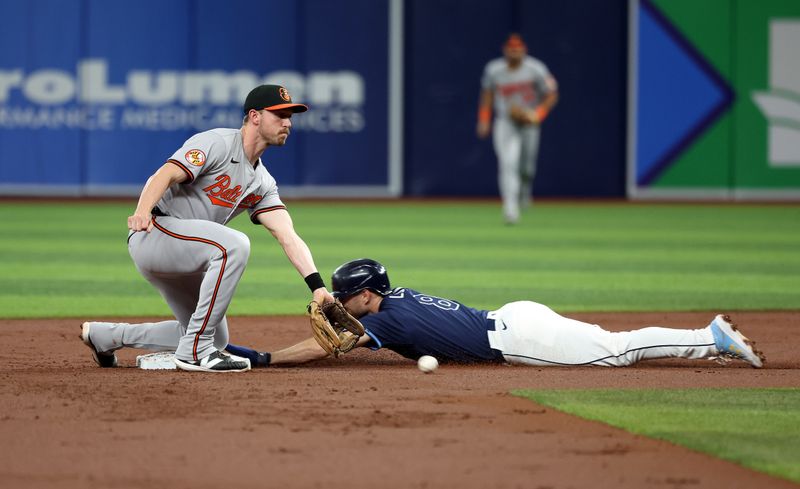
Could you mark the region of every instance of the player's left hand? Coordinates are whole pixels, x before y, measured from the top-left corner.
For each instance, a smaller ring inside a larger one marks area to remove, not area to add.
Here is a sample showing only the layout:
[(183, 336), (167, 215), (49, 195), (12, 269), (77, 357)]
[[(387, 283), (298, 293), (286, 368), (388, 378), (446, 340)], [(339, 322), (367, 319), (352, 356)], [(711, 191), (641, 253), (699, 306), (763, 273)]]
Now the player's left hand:
[(328, 303), (321, 307), (315, 301), (311, 301), (307, 308), (314, 339), (327, 353), (337, 357), (348, 352), (354, 348), (365, 331), (362, 324), (356, 318), (349, 314), (340, 302), (336, 301)]
[(546, 110), (539, 108), (535, 109), (531, 108), (524, 108), (517, 106), (512, 106), (510, 110), (509, 115), (514, 122), (520, 125), (540, 125), (546, 116)]
[(313, 293), (313, 301), (318, 303), (317, 304), (321, 306), (327, 303), (334, 302), (335, 300), (334, 298), (326, 288), (322, 287), (317, 289)]
[(490, 122), (480, 121), (477, 126), (476, 133), (480, 139), (484, 139), (488, 137), (491, 132), (491, 127)]
[(509, 113), (510, 118), (517, 124), (522, 125), (528, 125), (534, 123), (532, 117), (532, 111), (528, 109), (518, 106), (511, 106)]

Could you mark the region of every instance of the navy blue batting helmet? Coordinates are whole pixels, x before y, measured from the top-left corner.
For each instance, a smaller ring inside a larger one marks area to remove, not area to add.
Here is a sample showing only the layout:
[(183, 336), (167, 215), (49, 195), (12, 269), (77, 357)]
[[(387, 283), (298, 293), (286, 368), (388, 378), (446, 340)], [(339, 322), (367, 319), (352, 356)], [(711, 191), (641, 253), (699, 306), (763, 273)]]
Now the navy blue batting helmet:
[(334, 271), (331, 278), (332, 288), (332, 295), (336, 298), (342, 299), (357, 294), (366, 288), (383, 296), (388, 295), (391, 291), (389, 278), (385, 267), (378, 262), (371, 259), (363, 258), (361, 259), (353, 260), (343, 264)]

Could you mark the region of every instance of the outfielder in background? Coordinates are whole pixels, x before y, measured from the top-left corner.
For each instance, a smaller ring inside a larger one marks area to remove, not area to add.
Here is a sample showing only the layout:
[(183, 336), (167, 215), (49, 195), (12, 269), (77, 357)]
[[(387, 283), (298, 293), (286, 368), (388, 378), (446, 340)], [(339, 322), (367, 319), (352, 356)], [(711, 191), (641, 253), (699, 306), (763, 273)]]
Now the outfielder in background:
[[(478, 310), (449, 299), (440, 298), (407, 288), (392, 288), (385, 267), (372, 259), (359, 259), (342, 264), (332, 275), (333, 294), (353, 316), (360, 318), (366, 332), (355, 345), (374, 349), (387, 348), (407, 358), (416, 359), (426, 354), (445, 362), (478, 363), (506, 363), (542, 366), (627, 366), (646, 359), (678, 358), (697, 359), (715, 358), (724, 363), (733, 358), (742, 360), (757, 368), (763, 365), (764, 358), (751, 341), (741, 334), (726, 315), (717, 315), (708, 326), (698, 329), (679, 329), (652, 327), (623, 332), (609, 332), (599, 326), (563, 317), (544, 305), (529, 301), (511, 302), (494, 311)], [(298, 364), (327, 357), (328, 353), (313, 337), (293, 346), (270, 353), (228, 344), (228, 352), (248, 358), (257, 366)]]
[(275, 180), (264, 167), (261, 156), (269, 146), (284, 146), (290, 133), (292, 114), (307, 111), (306, 105), (293, 102), (286, 88), (275, 85), (263, 85), (253, 89), (245, 99), (243, 126), (238, 129), (214, 129), (191, 136), (146, 182), (133, 215), (128, 218), (128, 249), (137, 269), (161, 294), (173, 312), (175, 320), (141, 324), (86, 322), (81, 327), (81, 339), (92, 351), (93, 357), (100, 367), (114, 367), (118, 363), (114, 351), (126, 346), (161, 351), (175, 351), (175, 362), (179, 368), (191, 371), (223, 372), (250, 370), (249, 361), (232, 357), (223, 352), (229, 339), (226, 312), (248, 260), (251, 244), (245, 234), (225, 226), (246, 209), (253, 224), (262, 225), (277, 239), (289, 260), (311, 289), (314, 301), (320, 304), (334, 300), (316, 269), (310, 250), (294, 229), (292, 220), (280, 198)]
[[(527, 47), (518, 34), (511, 34), (503, 46), (503, 57), (491, 61), (486, 65), (481, 81), (482, 88), (479, 103), (477, 133), (480, 138), (486, 138), (492, 131), (494, 147), (498, 161), (498, 178), (505, 222), (512, 225), (518, 222), (521, 209), (530, 205), (532, 185), (535, 173), (541, 125), (558, 100), (557, 82), (543, 62), (527, 55)], [(492, 125), (492, 112), (494, 112), (494, 121)]]

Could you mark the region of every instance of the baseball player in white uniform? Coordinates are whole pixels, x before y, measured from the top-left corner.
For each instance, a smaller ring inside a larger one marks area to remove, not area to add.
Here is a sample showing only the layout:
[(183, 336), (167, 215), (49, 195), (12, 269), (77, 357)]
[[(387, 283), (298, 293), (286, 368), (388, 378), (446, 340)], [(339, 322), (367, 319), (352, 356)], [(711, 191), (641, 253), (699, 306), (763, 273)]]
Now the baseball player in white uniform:
[(114, 351), (126, 346), (161, 351), (175, 351), (175, 362), (180, 369), (191, 371), (226, 372), (250, 370), (249, 360), (229, 356), (222, 351), (228, 343), (227, 309), (248, 261), (251, 243), (245, 234), (225, 226), (239, 214), (247, 211), (253, 223), (262, 225), (277, 239), (291, 263), (305, 280), (318, 304), (333, 300), (317, 270), (309, 248), (295, 232), (291, 218), (280, 198), (275, 180), (264, 166), (261, 156), (269, 146), (284, 146), (290, 133), (292, 114), (307, 111), (306, 105), (293, 102), (287, 90), (278, 85), (263, 85), (251, 90), (244, 104), (244, 122), (240, 129), (214, 129), (191, 136), (146, 182), (133, 215), (128, 218), (128, 249), (137, 269), (162, 295), (175, 316), (174, 320), (141, 324), (86, 322), (81, 325), (81, 339), (92, 351), (93, 357), (100, 367), (114, 367), (118, 363)]
[[(557, 82), (545, 65), (539, 60), (527, 55), (527, 47), (518, 34), (512, 34), (505, 43), (503, 49), (504, 56), (491, 61), (486, 65), (481, 82), (482, 88), (479, 105), (477, 132), (481, 139), (493, 132), (493, 144), (498, 160), (498, 181), (503, 204), (503, 214), (507, 224), (518, 223), (521, 208), (529, 206), (539, 143), (541, 125), (558, 100)], [(494, 109), (493, 131), (491, 116)]]

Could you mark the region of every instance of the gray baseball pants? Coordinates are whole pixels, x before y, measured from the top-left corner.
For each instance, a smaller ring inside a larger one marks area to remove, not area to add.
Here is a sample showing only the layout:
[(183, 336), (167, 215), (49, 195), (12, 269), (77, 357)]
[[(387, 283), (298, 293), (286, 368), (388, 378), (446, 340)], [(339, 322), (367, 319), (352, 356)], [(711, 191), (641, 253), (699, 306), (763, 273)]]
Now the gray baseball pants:
[(124, 323), (96, 323), (91, 332), (91, 339), (98, 351), (109, 352), (126, 346), (159, 351), (176, 351), (176, 357), (183, 360), (196, 361), (227, 346), (229, 336), (225, 314), (248, 261), (250, 249), (249, 239), (245, 234), (217, 223), (201, 220), (180, 219), (172, 217), (156, 217), (151, 233), (137, 232), (130, 236), (128, 244), (129, 252), (138, 270), (160, 293), (172, 311), (176, 319), (153, 323), (132, 324)]
[(526, 205), (530, 201), (540, 137), (540, 127), (534, 124), (523, 126), (518, 125), (506, 118), (494, 120), (493, 129), (493, 144), (498, 160), (498, 182), (503, 205), (503, 212), (507, 221), (515, 221), (519, 218), (521, 205)]

